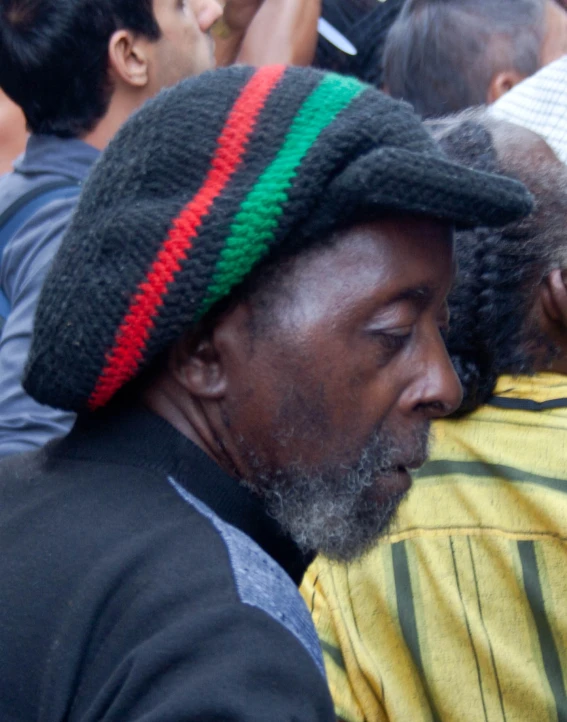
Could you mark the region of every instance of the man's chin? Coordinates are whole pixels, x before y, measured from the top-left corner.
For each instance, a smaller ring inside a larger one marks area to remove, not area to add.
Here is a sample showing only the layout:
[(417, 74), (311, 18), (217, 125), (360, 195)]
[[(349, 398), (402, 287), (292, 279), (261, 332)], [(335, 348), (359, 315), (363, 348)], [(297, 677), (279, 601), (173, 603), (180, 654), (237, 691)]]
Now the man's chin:
[(389, 494), (385, 497), (375, 500), (379, 502), (375, 507), (375, 514), (360, 515), (357, 521), (356, 528), (351, 528), (350, 533), (344, 536), (340, 541), (335, 539), (329, 547), (324, 543), (319, 546), (318, 552), (333, 560), (346, 563), (354, 561), (373, 549), (379, 541), (381, 537), (387, 534), (401, 503), (407, 495), (407, 490)]
[(376, 432), (359, 454), (357, 459), (348, 465), (337, 465), (327, 469), (302, 468), (300, 464), (276, 470), (262, 467), (252, 455), (253, 479), (245, 483), (264, 498), (269, 512), (305, 552), (317, 551), (332, 559), (346, 562), (354, 560), (369, 550), (388, 529), (400, 503), (411, 487), (412, 481), (409, 469), (419, 466), (426, 457), (428, 432), (428, 427), (424, 425), (402, 443), (398, 443), (394, 435)]

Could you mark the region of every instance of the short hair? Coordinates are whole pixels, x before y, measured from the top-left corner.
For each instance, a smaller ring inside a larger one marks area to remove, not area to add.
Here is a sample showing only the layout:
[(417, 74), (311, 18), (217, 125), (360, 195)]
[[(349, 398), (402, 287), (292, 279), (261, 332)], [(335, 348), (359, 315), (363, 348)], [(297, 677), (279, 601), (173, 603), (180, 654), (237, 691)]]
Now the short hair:
[(498, 229), (479, 228), (456, 233), (456, 250), (459, 269), (455, 285), (449, 297), (451, 320), (447, 341), (448, 350), (463, 385), (464, 399), (458, 414), (468, 413), (489, 399), (499, 375), (506, 373), (531, 374), (535, 372), (535, 362), (544, 352), (550, 359), (554, 351), (549, 340), (544, 337), (532, 317), (538, 285), (552, 268), (565, 265), (567, 261), (567, 241), (564, 230), (567, 217), (567, 169), (559, 162), (514, 153), (497, 152), (490, 127), (505, 122), (487, 118), (483, 110), (463, 113), (455, 119), (436, 121), (431, 125), (433, 134), (450, 158), (475, 169), (499, 173), (518, 179), (528, 187), (535, 199), (534, 211), (526, 218)]
[(534, 73), (540, 68), (540, 55), (545, 29), (545, 0), (407, 0), (386, 38), (384, 51), (384, 83), (389, 93), (411, 103), (422, 117), (437, 117), (485, 103), (490, 81), (496, 72), (514, 69), (526, 77)]
[(152, 11), (152, 0), (0, 0), (0, 85), (7, 95), (22, 108), (29, 128), (32, 132), (68, 137), (78, 137), (92, 130), (107, 111), (112, 91), (108, 74), (108, 43), (114, 31), (122, 27), (153, 39), (159, 38), (160, 30)]

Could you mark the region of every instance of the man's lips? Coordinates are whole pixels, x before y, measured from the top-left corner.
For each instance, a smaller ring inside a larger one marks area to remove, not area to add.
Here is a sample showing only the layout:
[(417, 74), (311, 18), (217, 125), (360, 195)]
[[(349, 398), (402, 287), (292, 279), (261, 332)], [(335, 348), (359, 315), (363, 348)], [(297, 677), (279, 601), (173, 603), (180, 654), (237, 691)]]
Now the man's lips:
[(424, 455), (418, 458), (414, 459), (402, 466), (406, 470), (416, 470), (420, 468), (425, 463), (427, 459), (427, 455)]
[(378, 481), (380, 492), (379, 497), (385, 494), (402, 493), (408, 491), (412, 483), (412, 479), (410, 471), (418, 468), (423, 465), (427, 457), (425, 454), (414, 457), (410, 461), (400, 464), (393, 465), (388, 469), (382, 471), (379, 476)]
[(403, 467), (397, 467), (388, 472), (382, 473), (376, 480), (373, 495), (377, 502), (385, 503), (393, 497), (405, 494), (411, 488), (412, 482), (412, 478), (409, 472)]
[(399, 448), (399, 452), (392, 459), (388, 470), (384, 473), (401, 474), (407, 474), (411, 471), (419, 469), (426, 461), (429, 455), (429, 448), (430, 434), (429, 436), (430, 425), (428, 425), (414, 430), (414, 433), (406, 438)]
[(426, 454), (414, 457), (410, 460), (397, 464), (391, 466), (392, 472), (407, 472), (418, 469), (424, 464), (427, 458)]

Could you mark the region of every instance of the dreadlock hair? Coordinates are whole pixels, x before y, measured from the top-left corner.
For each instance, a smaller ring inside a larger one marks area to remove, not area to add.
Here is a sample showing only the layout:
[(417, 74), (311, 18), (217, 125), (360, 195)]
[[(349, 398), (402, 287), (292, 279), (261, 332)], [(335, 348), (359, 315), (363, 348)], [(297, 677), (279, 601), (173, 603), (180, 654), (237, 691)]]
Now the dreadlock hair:
[(511, 223), (499, 229), (478, 228), (456, 233), (456, 251), (459, 267), (458, 277), (449, 299), (451, 325), (447, 340), (448, 349), (463, 386), (464, 396), (458, 415), (470, 412), (489, 399), (499, 375), (506, 373), (534, 374), (536, 360), (551, 359), (555, 351), (549, 340), (543, 336), (534, 318), (533, 311), (538, 286), (552, 268), (564, 265), (567, 259), (567, 241), (564, 228), (567, 217), (567, 170), (559, 161), (555, 162), (545, 153), (507, 153), (505, 148), (495, 148), (494, 131), (500, 126), (509, 124), (489, 118), (483, 109), (431, 123), (430, 130), (449, 157), (475, 169), (503, 174), (523, 182), (535, 197), (534, 211), (521, 221)]
[(384, 45), (389, 29), (397, 17), (404, 0), (384, 0), (380, 2), (373, 0), (323, 0), (323, 17), (327, 20), (352, 42), (358, 51), (354, 57), (345, 53), (320, 36), (316, 50), (314, 65), (320, 68), (354, 76), (381, 89), (383, 80), (383, 67), (382, 58)]

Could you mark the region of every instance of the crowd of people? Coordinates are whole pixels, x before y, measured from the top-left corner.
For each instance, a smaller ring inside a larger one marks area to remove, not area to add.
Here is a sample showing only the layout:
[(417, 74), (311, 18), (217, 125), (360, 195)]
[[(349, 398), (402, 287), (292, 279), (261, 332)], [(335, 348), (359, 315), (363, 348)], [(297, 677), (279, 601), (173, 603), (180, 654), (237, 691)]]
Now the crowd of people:
[(0, 659), (0, 720), (10, 722), (175, 722), (196, 721), (312, 722), (567, 722), (567, 265), (567, 2), (554, 0), (112, 0), (0, 0), (0, 226)]

